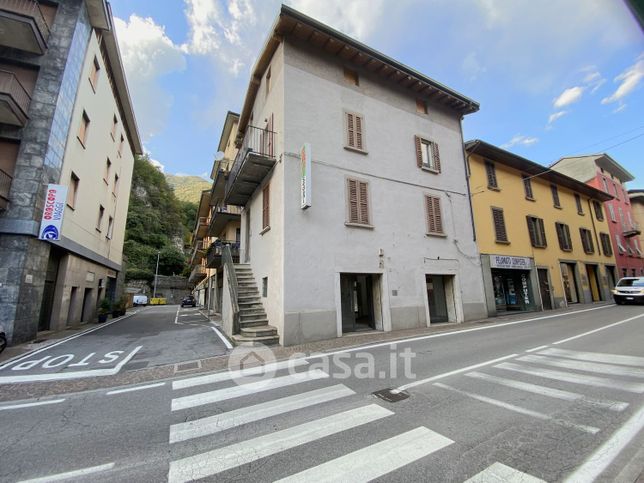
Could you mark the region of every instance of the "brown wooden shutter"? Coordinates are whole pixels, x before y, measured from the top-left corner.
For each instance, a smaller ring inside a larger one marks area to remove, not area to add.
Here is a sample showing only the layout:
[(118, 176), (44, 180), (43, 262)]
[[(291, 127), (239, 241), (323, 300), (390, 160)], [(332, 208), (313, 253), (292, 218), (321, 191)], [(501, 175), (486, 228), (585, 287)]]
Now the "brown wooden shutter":
[(488, 187), (496, 188), (498, 187), (494, 164), (486, 160), (485, 165), (486, 172), (488, 183)]
[(547, 245), (545, 230), (543, 219), (537, 218), (539, 219), (536, 219), (538, 225), (540, 237), (540, 246), (542, 247), (546, 247)]
[(263, 222), (263, 228), (266, 228), (270, 226), (270, 195), (269, 184), (263, 190), (263, 214), (262, 218)]
[(563, 226), (563, 224), (557, 223), (555, 223), (556, 231), (559, 245), (561, 250), (567, 250), (565, 240), (565, 236)]
[(434, 201), (433, 197), (425, 196), (426, 208), (426, 217), (427, 227), (428, 233), (432, 233), (436, 231), (436, 228), (434, 212)]
[(359, 192), (359, 215), (360, 223), (366, 224), (370, 224), (369, 215), (369, 211), (368, 188), (366, 182), (358, 182)]
[(442, 217), (440, 205), (440, 198), (434, 197), (434, 211), (435, 233), (443, 233)]
[(498, 208), (492, 208), (493, 221), (495, 232), (496, 241), (507, 242), (508, 240), (506, 228), (505, 226), (503, 210)]
[(533, 247), (537, 247), (536, 233), (535, 220), (532, 216), (527, 216), (527, 222), (530, 240)]
[(437, 172), (441, 172), (440, 156), (438, 144), (436, 142), (432, 142), (431, 145), (432, 152), (434, 159), (434, 167)]
[(349, 223), (359, 223), (358, 206), (358, 189), (356, 180), (348, 179), (347, 182), (348, 196), (349, 210)]
[(363, 148), (363, 120), (361, 116), (355, 115), (355, 148), (362, 150)]
[(351, 147), (355, 147), (355, 134), (354, 119), (354, 115), (350, 113), (346, 113), (347, 119), (347, 145)]
[(572, 241), (570, 233), (569, 226), (567, 225), (563, 225), (564, 227), (566, 243), (568, 250), (572, 250)]
[(422, 167), (422, 142), (420, 137), (416, 135), (417, 136), (414, 136), (416, 152), (417, 164), (418, 168)]

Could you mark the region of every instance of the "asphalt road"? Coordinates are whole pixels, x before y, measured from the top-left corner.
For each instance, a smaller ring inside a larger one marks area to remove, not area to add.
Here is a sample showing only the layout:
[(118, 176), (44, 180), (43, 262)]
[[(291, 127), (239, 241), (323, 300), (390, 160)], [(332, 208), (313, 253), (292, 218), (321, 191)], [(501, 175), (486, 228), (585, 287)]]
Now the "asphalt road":
[(135, 314), (66, 339), (20, 358), (0, 365), (0, 383), (40, 381), (53, 381), (112, 375), (124, 371), (201, 359), (226, 354), (227, 348), (216, 327), (195, 308), (169, 305), (141, 307)]
[[(138, 386), (80, 393), (45, 400), (4, 403), (0, 408), (0, 481), (17, 481), (56, 476), (87, 481), (276, 481), (421, 481), (633, 481), (643, 473), (644, 455), (644, 307), (609, 306), (561, 316), (489, 326), (354, 349), (277, 364), (272, 378), (224, 373), (179, 378)], [(399, 402), (389, 402), (371, 394), (385, 388), (398, 388)]]

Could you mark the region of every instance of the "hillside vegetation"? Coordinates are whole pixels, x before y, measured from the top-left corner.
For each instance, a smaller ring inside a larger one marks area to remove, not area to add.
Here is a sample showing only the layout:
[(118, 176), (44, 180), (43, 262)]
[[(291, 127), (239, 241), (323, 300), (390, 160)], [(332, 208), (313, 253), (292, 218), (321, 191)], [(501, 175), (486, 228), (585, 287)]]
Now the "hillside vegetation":
[(203, 190), (210, 189), (212, 183), (198, 176), (183, 176), (167, 174), (165, 176), (168, 183), (173, 190), (177, 199), (198, 204)]
[(147, 156), (135, 158), (125, 238), (124, 253), (127, 257), (127, 267), (126, 278), (131, 279), (135, 278), (151, 280), (154, 276), (157, 257), (159, 252), (159, 274), (166, 275), (181, 274), (186, 270), (187, 262), (184, 247), (189, 239), (196, 215), (196, 204), (178, 200), (163, 174), (150, 163)]

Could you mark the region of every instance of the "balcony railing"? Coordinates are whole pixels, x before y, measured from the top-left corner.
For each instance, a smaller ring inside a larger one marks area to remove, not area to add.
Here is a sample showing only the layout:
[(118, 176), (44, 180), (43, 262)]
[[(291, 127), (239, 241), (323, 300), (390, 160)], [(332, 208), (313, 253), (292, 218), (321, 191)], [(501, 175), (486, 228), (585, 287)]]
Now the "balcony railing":
[(275, 163), (275, 150), (276, 132), (252, 126), (248, 126), (244, 137), (228, 177), (226, 188), (226, 203), (243, 206), (247, 203), (253, 192), (271, 170)]
[[(9, 28), (5, 30), (11, 34), (1, 38), (7, 46), (40, 54), (43, 54), (47, 46), (46, 43), (50, 33), (50, 28), (36, 0), (2, 0), (0, 3), (0, 13), (5, 12), (3, 16), (8, 23)], [(21, 29), (15, 30), (17, 27), (16, 22), (24, 23), (31, 32)], [(31, 27), (28, 23), (23, 21), (20, 17), (26, 17), (33, 22)], [(35, 39), (32, 35), (36, 35)]]
[(0, 209), (5, 209), (7, 204), (9, 200), (9, 194), (11, 186), (12, 181), (13, 177), (1, 169), (0, 170)]
[(202, 265), (198, 265), (193, 268), (188, 280), (189, 280), (190, 283), (197, 283), (206, 277), (207, 273), (206, 274), (206, 270)]
[(240, 219), (242, 208), (234, 205), (227, 205), (220, 202), (216, 206), (212, 208), (208, 236), (214, 237), (218, 237), (227, 224), (232, 221), (237, 221)]
[(628, 238), (631, 237), (636, 236), (641, 234), (641, 232), (640, 227), (638, 223), (633, 223), (629, 225), (627, 224), (626, 223), (623, 227), (623, 232), (624, 236)]
[(209, 225), (207, 217), (199, 217), (198, 220), (194, 235), (194, 239), (198, 241), (199, 240), (203, 239), (206, 235), (207, 231)]
[(31, 98), (29, 94), (17, 78), (14, 73), (4, 70), (0, 70), (0, 96), (8, 96), (9, 100), (18, 108), (18, 112), (13, 106), (10, 106), (11, 112), (8, 116), (16, 119), (12, 123), (10, 119), (2, 119), (12, 124), (24, 125), (28, 117), (27, 115)]
[(240, 245), (238, 241), (220, 240), (216, 240), (209, 248), (207, 252), (206, 265), (209, 268), (219, 268), (222, 264), (222, 257), (224, 246), (228, 246), (232, 257), (235, 263), (239, 263), (239, 251)]

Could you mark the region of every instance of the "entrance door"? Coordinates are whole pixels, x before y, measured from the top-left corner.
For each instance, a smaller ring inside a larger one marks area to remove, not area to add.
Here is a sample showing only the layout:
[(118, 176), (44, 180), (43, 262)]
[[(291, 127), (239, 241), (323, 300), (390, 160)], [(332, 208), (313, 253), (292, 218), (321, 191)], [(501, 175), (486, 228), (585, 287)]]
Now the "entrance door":
[(372, 275), (368, 274), (340, 274), (341, 301), (342, 319), (342, 328), (343, 332), (352, 332), (360, 330), (366, 330), (375, 329), (375, 319), (373, 297), (374, 284)]
[(61, 256), (58, 250), (52, 247), (50, 251), (44, 285), (43, 296), (40, 309), (38, 328), (38, 331), (50, 330), (51, 313), (53, 308), (56, 281), (58, 273), (60, 260)]
[(71, 287), (69, 304), (68, 311), (67, 322), (67, 326), (75, 326), (78, 322), (75, 317), (77, 301), (78, 293), (78, 287)]
[(91, 299), (92, 293), (92, 288), (84, 288), (83, 301), (81, 315), (81, 322), (85, 323), (90, 322), (91, 315), (92, 309)]
[(426, 275), (426, 282), (428, 301), (430, 316), (430, 323), (448, 322), (449, 318), (445, 285), (445, 277), (440, 275)]
[(597, 267), (594, 265), (586, 265), (587, 276), (589, 281), (589, 285), (591, 290), (592, 301), (596, 302), (601, 300), (601, 296), (599, 288), (599, 281), (597, 275)]
[(610, 266), (606, 266), (607, 279), (609, 288), (610, 289), (614, 288), (616, 284), (615, 273), (615, 267)]
[(574, 268), (574, 265), (566, 263), (561, 263), (560, 265), (566, 300), (568, 304), (578, 303), (579, 301), (577, 291), (577, 286)]
[(538, 276), (541, 296), (544, 310), (552, 310), (551, 292), (550, 285), (548, 281), (548, 269), (537, 269)]

